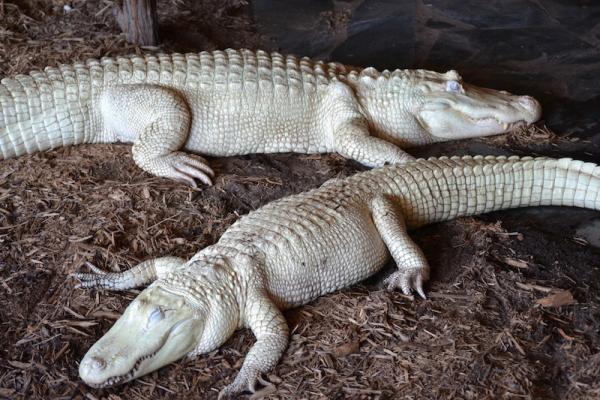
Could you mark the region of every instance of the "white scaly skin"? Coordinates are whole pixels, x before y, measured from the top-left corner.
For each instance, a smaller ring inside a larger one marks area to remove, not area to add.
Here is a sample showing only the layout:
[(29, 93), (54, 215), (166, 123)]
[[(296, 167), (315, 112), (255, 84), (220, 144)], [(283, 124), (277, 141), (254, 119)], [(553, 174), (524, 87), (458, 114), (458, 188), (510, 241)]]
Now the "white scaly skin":
[(145, 171), (196, 186), (195, 179), (211, 185), (213, 172), (202, 157), (183, 151), (210, 156), (226, 156), (253, 153), (291, 152), (310, 153), (337, 152), (371, 167), (399, 163), (413, 159), (400, 148), (440, 141), (504, 133), (519, 125), (535, 122), (541, 115), (540, 105), (532, 98), (463, 84), (460, 76), (454, 70), (443, 74), (422, 70), (400, 70), (379, 72), (372, 68), (361, 69), (261, 51), (229, 50), (188, 54), (154, 55), (105, 58), (33, 72), (2, 80), (0, 86), (0, 159), (73, 144), (107, 142), (133, 142), (133, 159)]
[(275, 366), (286, 348), (288, 340), (288, 328), (281, 310), (307, 303), (317, 297), (359, 282), (381, 269), (392, 255), (399, 269), (386, 280), (389, 289), (400, 289), (408, 295), (414, 289), (424, 298), (423, 283), (429, 276), (429, 268), (422, 252), (410, 238), (406, 230), (457, 217), (517, 207), (549, 205), (584, 207), (600, 211), (600, 165), (567, 159), (486, 157), (477, 156), (421, 160), (401, 166), (388, 166), (343, 179), (330, 180), (320, 188), (273, 202), (241, 218), (228, 229), (217, 243), (202, 250), (188, 261), (169, 257), (148, 261), (120, 274), (75, 274), (83, 287), (122, 289), (153, 283), (134, 300), (114, 326), (87, 352), (80, 365), (80, 376), (88, 384), (95, 387), (109, 386), (136, 378), (186, 355), (192, 356), (212, 351), (226, 341), (237, 328), (249, 327), (258, 339), (248, 354), (235, 381), (221, 392), (221, 396), (235, 395), (247, 389), (254, 391), (261, 375)]

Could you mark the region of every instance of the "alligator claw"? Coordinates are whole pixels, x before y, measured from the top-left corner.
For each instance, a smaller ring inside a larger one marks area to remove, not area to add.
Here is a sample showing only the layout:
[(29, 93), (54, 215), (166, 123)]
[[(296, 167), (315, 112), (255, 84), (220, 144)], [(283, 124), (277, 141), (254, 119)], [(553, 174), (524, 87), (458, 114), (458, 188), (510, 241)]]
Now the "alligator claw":
[(214, 172), (208, 165), (205, 159), (197, 155), (179, 152), (175, 152), (166, 157), (166, 162), (168, 170), (160, 174), (161, 175), (180, 181), (189, 185), (194, 188), (197, 188), (196, 179), (209, 186), (213, 185), (212, 178), (214, 176)]
[(257, 390), (256, 386), (259, 381), (262, 382), (259, 372), (256, 372), (251, 374), (238, 374), (234, 382), (228, 385), (223, 389), (221, 391), (218, 396), (218, 400), (227, 399), (233, 399), (239, 397), (237, 396), (247, 390), (252, 393), (255, 393)]
[(384, 281), (384, 285), (386, 285), (388, 290), (401, 289), (404, 294), (412, 297), (412, 290), (416, 291), (423, 299), (427, 299), (423, 288), (423, 284), (428, 275), (428, 271), (424, 268), (412, 268), (410, 269), (398, 270), (393, 273), (387, 278)]

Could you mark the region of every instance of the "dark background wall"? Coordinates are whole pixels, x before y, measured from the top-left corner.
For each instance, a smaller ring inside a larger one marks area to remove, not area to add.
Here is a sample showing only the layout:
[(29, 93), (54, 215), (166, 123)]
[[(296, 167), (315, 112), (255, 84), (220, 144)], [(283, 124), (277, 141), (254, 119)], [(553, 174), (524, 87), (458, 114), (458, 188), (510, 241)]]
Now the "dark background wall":
[(255, 20), (261, 31), (272, 38), (275, 46), (282, 51), (364, 66), (372, 65), (380, 69), (409, 68), (422, 68), (438, 70), (457, 69), (468, 82), (534, 96), (543, 102), (545, 124), (559, 134), (580, 137), (585, 143), (562, 145), (560, 152), (586, 159), (599, 159), (600, 133), (600, 80), (597, 76), (600, 71), (600, 1), (548, 0), (502, 0), (480, 1), (427, 0), (407, 1), (381, 0), (254, 0), (253, 5)]

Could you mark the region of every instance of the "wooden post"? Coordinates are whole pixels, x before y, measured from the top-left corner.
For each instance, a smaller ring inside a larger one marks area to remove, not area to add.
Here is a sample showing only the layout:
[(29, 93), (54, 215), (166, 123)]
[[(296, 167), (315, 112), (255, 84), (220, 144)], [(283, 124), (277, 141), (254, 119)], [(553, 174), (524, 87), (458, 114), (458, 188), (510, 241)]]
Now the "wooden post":
[(133, 43), (143, 46), (153, 46), (158, 44), (158, 28), (156, 6), (156, 0), (122, 0), (115, 4), (115, 15), (118, 23), (122, 30), (126, 35), (127, 41)]

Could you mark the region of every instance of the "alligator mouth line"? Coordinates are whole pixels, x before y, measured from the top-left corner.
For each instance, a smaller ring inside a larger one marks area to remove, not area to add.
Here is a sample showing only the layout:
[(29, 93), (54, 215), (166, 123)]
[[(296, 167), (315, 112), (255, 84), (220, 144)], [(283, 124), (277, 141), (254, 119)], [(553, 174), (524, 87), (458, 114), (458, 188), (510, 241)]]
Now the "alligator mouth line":
[[(475, 124), (473, 125), (483, 124), (487, 122), (491, 122), (503, 127), (506, 130), (511, 129), (516, 126), (523, 125), (530, 125), (531, 123), (524, 119), (520, 119), (515, 121), (509, 122), (503, 121), (496, 117), (490, 115), (485, 117), (477, 118), (470, 115), (468, 113), (457, 108), (448, 103), (441, 103), (445, 107), (451, 107), (453, 111), (460, 114), (460, 116), (470, 123)], [(435, 107), (431, 109), (427, 109), (427, 104), (419, 111), (429, 111), (431, 112), (440, 111), (435, 109)], [(438, 105), (439, 107), (440, 103), (432, 103)], [(428, 107), (433, 107), (430, 103)]]
[[(507, 133), (515, 128), (532, 125), (525, 120), (518, 120), (511, 122), (504, 122), (495, 117), (489, 116), (491, 117), (474, 118), (464, 113), (457, 110), (466, 121), (472, 125), (479, 126), (485, 126), (490, 124), (490, 123), (500, 127)], [(423, 127), (427, 127), (429, 125), (419, 116), (418, 120)]]
[(88, 383), (89, 386), (96, 388), (105, 388), (117, 385), (132, 379), (134, 375), (138, 370), (142, 362), (156, 355), (162, 347), (162, 344), (158, 349), (151, 353), (140, 357), (136, 361), (133, 367), (128, 373), (116, 376), (111, 377), (107, 379), (101, 383)]
[(473, 118), (466, 115), (465, 116), (468, 120), (476, 125), (481, 124), (485, 124), (489, 122), (494, 123), (501, 127), (505, 130), (507, 130), (524, 125), (527, 125), (527, 122), (524, 120), (519, 120), (511, 122), (503, 122), (495, 117)]
[(510, 122), (506, 122), (499, 119), (493, 116), (482, 117), (480, 118), (473, 117), (466, 113), (458, 109), (454, 109), (454, 111), (459, 113), (463, 118), (476, 125), (479, 124), (483, 124), (487, 122), (491, 122), (503, 127), (505, 129), (511, 128), (518, 125), (524, 124), (528, 124), (526, 120), (522, 119)]

